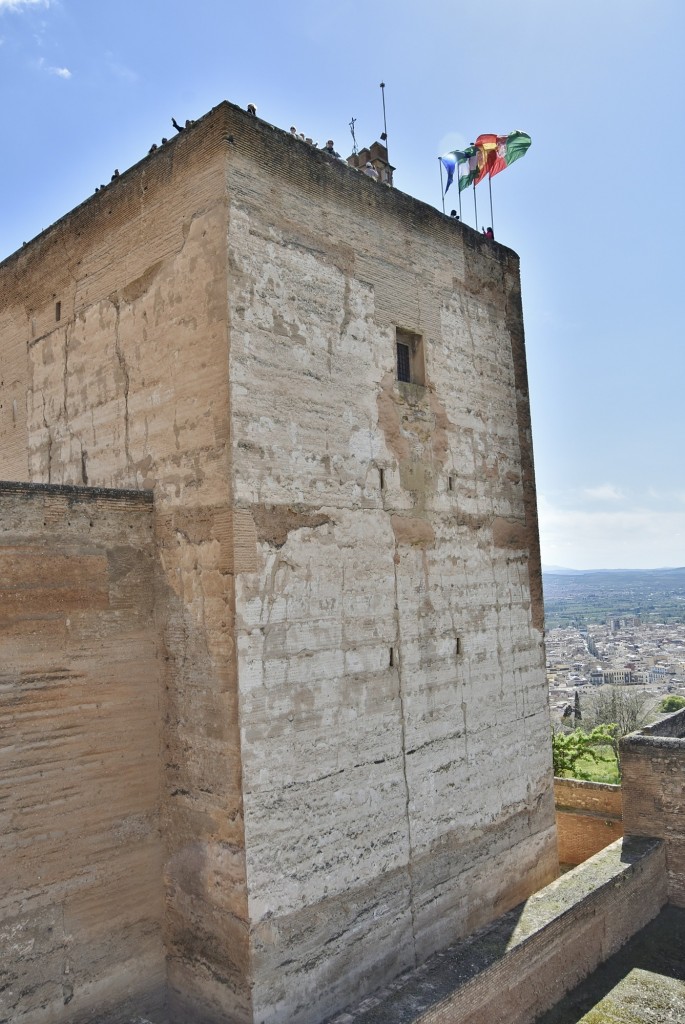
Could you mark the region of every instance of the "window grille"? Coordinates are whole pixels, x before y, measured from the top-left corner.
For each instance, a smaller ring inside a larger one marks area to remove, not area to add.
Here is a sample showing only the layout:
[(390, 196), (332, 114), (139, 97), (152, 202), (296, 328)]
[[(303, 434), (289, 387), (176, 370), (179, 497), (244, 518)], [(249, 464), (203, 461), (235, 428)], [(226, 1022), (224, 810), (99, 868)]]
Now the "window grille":
[(396, 344), (397, 354), (397, 380), (405, 382), (411, 382), (410, 365), (410, 349), (408, 345), (398, 341)]

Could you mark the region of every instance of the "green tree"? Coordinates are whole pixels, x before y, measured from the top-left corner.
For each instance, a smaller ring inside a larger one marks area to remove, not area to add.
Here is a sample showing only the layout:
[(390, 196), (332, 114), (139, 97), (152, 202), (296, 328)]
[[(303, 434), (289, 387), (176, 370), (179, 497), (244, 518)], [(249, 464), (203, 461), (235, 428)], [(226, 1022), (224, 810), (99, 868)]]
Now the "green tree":
[(685, 707), (685, 697), (674, 695), (666, 697), (661, 701), (660, 708), (661, 712), (672, 712), (677, 711)]
[(632, 686), (616, 686), (604, 686), (595, 692), (586, 703), (585, 714), (585, 724), (591, 728), (604, 725), (613, 727), (613, 736), (612, 745), (620, 773), (621, 772), (619, 742), (620, 738), (641, 728), (649, 722), (653, 708), (653, 697), (638, 690)]
[(639, 691), (634, 686), (604, 686), (592, 694), (586, 702), (584, 718), (590, 727), (605, 724), (615, 724), (618, 728), (618, 737), (622, 736), (641, 728), (648, 723), (653, 704), (652, 696)]
[(616, 737), (616, 726), (612, 724), (604, 724), (594, 728), (588, 733), (579, 728), (570, 732), (552, 731), (552, 742), (554, 775), (558, 777), (567, 777), (590, 780), (591, 774), (579, 767), (579, 762), (586, 758), (596, 762), (612, 760), (600, 752), (602, 747), (610, 747), (613, 751)]

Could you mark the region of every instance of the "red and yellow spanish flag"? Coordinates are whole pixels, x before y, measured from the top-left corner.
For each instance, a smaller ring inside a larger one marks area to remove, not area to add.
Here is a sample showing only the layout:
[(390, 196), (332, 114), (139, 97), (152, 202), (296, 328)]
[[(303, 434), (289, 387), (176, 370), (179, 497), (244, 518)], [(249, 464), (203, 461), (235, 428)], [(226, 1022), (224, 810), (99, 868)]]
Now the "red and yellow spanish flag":
[(490, 168), (496, 157), (498, 136), (494, 134), (481, 134), (476, 140), (474, 144), (478, 150), (479, 155), (478, 164), (478, 173), (473, 184), (478, 184), (490, 172)]
[(524, 155), (527, 151), (531, 144), (531, 137), (522, 131), (515, 131), (505, 135), (485, 134), (477, 137), (475, 144), (479, 151), (478, 174), (475, 180), (475, 185), (489, 174), (491, 177), (503, 170)]

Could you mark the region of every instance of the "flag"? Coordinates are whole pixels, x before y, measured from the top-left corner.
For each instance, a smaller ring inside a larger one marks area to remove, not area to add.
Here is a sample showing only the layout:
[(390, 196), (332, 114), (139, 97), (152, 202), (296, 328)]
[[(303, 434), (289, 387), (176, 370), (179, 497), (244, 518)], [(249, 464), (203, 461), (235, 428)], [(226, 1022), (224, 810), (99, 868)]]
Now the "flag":
[(478, 145), (482, 143), (482, 148), (486, 156), (484, 173), (477, 180), (489, 173), (491, 177), (503, 170), (525, 154), (532, 143), (530, 136), (520, 131), (514, 131), (505, 136), (486, 135), (480, 136), (476, 143)]
[(478, 172), (479, 151), (475, 145), (470, 145), (461, 155), (460, 163), (466, 165), (458, 177), (459, 193), (469, 186), (474, 180)]
[[(454, 150), (443, 155), (440, 159), (447, 171), (447, 183), (445, 189), (445, 195), (453, 181), (455, 168), (460, 164), (467, 160), (470, 150), (465, 151)], [(460, 186), (460, 192), (462, 187)]]
[(445, 189), (445, 195), (453, 181), (454, 173), (456, 165), (456, 161), (457, 151), (452, 151), (443, 155), (440, 159), (447, 172), (447, 183)]
[(494, 134), (485, 134), (478, 136), (474, 145), (478, 151), (478, 172), (474, 180), (474, 185), (477, 185), (490, 171), (490, 169), (496, 158), (498, 136)]

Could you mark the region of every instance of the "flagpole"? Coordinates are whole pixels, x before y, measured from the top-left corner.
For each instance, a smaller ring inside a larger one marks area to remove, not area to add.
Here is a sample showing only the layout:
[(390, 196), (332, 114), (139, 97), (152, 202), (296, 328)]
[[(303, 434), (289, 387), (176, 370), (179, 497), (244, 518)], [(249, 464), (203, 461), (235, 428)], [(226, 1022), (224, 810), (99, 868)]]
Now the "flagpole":
[(460, 222), (462, 219), (462, 212), (461, 195), (460, 176), (459, 172), (461, 164), (461, 161), (457, 165), (457, 186), (458, 190), (459, 210), (459, 216)]
[(490, 220), (491, 222), (490, 226), (492, 227), (494, 233), (494, 222), (493, 213), (492, 198), (491, 179), (491, 175), (488, 175), (490, 204), (491, 216)]
[(476, 232), (478, 229), (477, 225), (478, 225), (477, 209), (476, 190), (476, 184), (474, 180), (473, 190), (474, 198), (475, 225)]
[(445, 215), (445, 197), (443, 181), (443, 168), (442, 161), (440, 157), (438, 157), (439, 164), (440, 170), (441, 190), (442, 200), (442, 211)]

